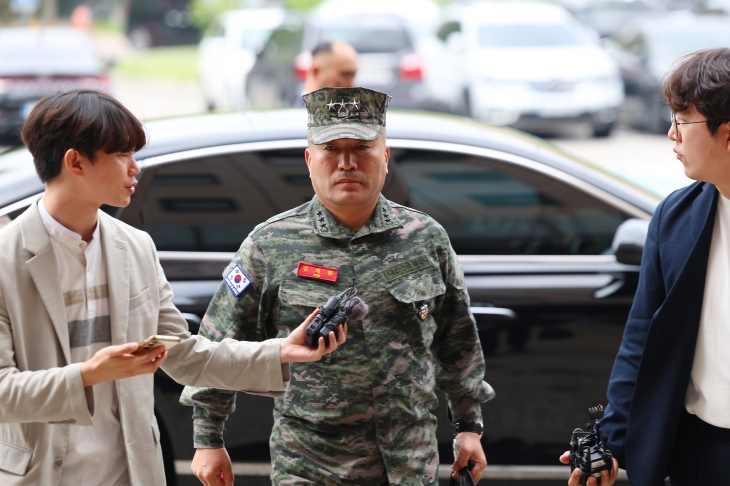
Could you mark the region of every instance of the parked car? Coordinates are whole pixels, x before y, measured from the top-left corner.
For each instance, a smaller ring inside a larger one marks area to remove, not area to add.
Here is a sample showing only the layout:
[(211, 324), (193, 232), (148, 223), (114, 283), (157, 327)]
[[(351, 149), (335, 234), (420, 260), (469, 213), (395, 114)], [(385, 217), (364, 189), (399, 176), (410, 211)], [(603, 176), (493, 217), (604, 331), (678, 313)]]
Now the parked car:
[[(443, 225), (462, 264), (487, 363), (486, 380), (495, 387), (497, 399), (484, 404), (485, 433), (482, 441), (490, 464), (508, 466), (487, 470), (485, 478), (511, 478), (523, 473), (524, 466), (553, 465), (566, 447), (570, 432), (586, 420), (586, 407), (605, 401), (606, 386), (636, 286), (642, 236), (624, 242), (616, 230), (633, 224), (643, 232), (659, 198), (589, 165), (569, 158), (542, 140), (518, 132), (452, 116), (393, 111), (388, 114), (388, 140), (392, 155), (383, 193), (388, 199), (427, 212)], [(261, 221), (310, 200), (314, 193), (302, 155), (307, 143), (305, 110), (294, 109), (199, 116), (149, 122), (149, 144), (136, 155), (142, 168), (137, 189), (128, 208), (103, 210), (152, 235), (177, 305), (195, 331), (222, 278), (221, 273), (247, 234)], [(240, 394), (236, 411), (227, 422), (226, 447), (235, 462), (268, 462), (268, 439), (273, 421), (271, 399)], [(182, 388), (159, 371), (155, 378), (156, 409), (166, 458), (187, 461), (193, 457), (191, 409), (177, 404)], [(0, 225), (18, 217), (45, 189), (34, 174), (30, 155), (23, 148), (0, 157), (0, 200)], [(451, 462), (452, 434), (443, 397), (437, 411), (440, 461)], [(243, 466), (239, 477), (267, 470), (265, 466)]]
[[(405, 17), (399, 9), (385, 7), (383, 2), (364, 3), (346, 2), (325, 2), (308, 19), (292, 16), (274, 32), (249, 73), (247, 84), (247, 96), (253, 108), (267, 108), (293, 105), (299, 101), (307, 72), (311, 65), (311, 51), (322, 42), (341, 40), (351, 43), (358, 53), (357, 85), (388, 93), (394, 97), (389, 106), (451, 112), (463, 112), (465, 108), (463, 92), (458, 85), (458, 77), (454, 62), (440, 43), (422, 26)], [(343, 3), (351, 8), (338, 8)], [(425, 0), (416, 3), (433, 4)]]
[(682, 56), (701, 49), (730, 46), (730, 15), (698, 15), (687, 12), (675, 12), (656, 19), (640, 21), (627, 25), (616, 34), (615, 38), (622, 50), (616, 57), (621, 64), (622, 73), (625, 81), (627, 98), (637, 106), (632, 111), (636, 114), (633, 121), (634, 126), (653, 133), (667, 133), (671, 122), (671, 114), (661, 96), (661, 83), (675, 62)]
[(463, 71), (462, 87), (468, 99), (471, 115), (478, 119), (540, 133), (550, 133), (567, 124), (588, 123), (596, 136), (608, 136), (613, 128), (624, 96), (618, 65), (602, 49), (595, 38), (564, 7), (536, 2), (482, 2), (455, 6), (447, 11), (446, 19), (437, 34), (451, 49), (454, 56), (461, 60)]
[(126, 33), (132, 45), (137, 49), (146, 49), (151, 47), (196, 44), (200, 38), (200, 30), (194, 25), (192, 15), (188, 9), (189, 0), (130, 0), (127, 4), (127, 16)]
[(90, 36), (83, 32), (63, 27), (41, 27), (37, 28), (0, 28), (0, 134), (17, 138), (24, 121), (36, 102), (42, 97), (60, 90), (75, 88), (89, 88), (107, 90), (109, 86), (109, 80)]
[(273, 30), (280, 26), (286, 17), (283, 9), (244, 9), (227, 11), (214, 21), (199, 44), (198, 74), (203, 95), (209, 110), (240, 110), (246, 107), (245, 88), (246, 77), (256, 60), (256, 55), (262, 51)]

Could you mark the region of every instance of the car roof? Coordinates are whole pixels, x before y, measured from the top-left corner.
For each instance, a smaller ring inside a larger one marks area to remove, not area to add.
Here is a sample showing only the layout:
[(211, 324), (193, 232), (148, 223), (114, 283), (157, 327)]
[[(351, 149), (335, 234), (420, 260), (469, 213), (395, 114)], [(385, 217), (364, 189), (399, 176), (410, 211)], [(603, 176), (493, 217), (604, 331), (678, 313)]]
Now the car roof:
[(227, 11), (221, 15), (221, 21), (225, 24), (227, 29), (237, 30), (242, 30), (260, 28), (266, 28), (273, 29), (281, 25), (286, 17), (286, 13), (283, 9), (273, 8), (262, 8), (260, 9), (240, 9)]
[[(404, 140), (452, 144), (494, 150), (541, 162), (549, 166), (569, 173), (630, 202), (648, 213), (652, 212), (658, 200), (656, 196), (599, 167), (569, 155), (543, 139), (509, 128), (492, 126), (463, 117), (443, 114), (393, 109), (388, 111), (386, 131), (388, 140)], [(224, 114), (212, 114), (153, 121), (146, 124), (149, 135), (149, 144), (136, 155), (139, 160), (175, 152), (225, 145), (253, 142), (306, 139), (306, 111), (302, 108), (252, 111)]]
[[(651, 194), (617, 176), (584, 161), (572, 157), (546, 141), (509, 128), (490, 126), (467, 118), (441, 114), (398, 110), (388, 112), (386, 131), (388, 140), (413, 141), (416, 147), (421, 142), (435, 142), (445, 149), (456, 147), (491, 150), (529, 159), (568, 173), (618, 197), (651, 214), (660, 198)], [(148, 144), (134, 156), (142, 163), (149, 158), (213, 147), (250, 143), (295, 140), (305, 141), (307, 137), (307, 115), (303, 108), (251, 111), (223, 114), (210, 114), (166, 119), (147, 122), (145, 128), (148, 134)], [(0, 176), (0, 205), (5, 205), (20, 198), (10, 200), (3, 192), (12, 188), (5, 183), (12, 178), (7, 173)], [(33, 177), (32, 166), (25, 165), (16, 171), (14, 185), (19, 183), (18, 178), (22, 176), (27, 186)], [(43, 188), (36, 175), (33, 185), (37, 192)], [(9, 155), (0, 157), (0, 171), (2, 168), (2, 160)]]
[(101, 67), (93, 41), (88, 34), (71, 28), (63, 27), (38, 27), (22, 28), (13, 27), (9, 28), (0, 28), (0, 75), (78, 75), (97, 74)]

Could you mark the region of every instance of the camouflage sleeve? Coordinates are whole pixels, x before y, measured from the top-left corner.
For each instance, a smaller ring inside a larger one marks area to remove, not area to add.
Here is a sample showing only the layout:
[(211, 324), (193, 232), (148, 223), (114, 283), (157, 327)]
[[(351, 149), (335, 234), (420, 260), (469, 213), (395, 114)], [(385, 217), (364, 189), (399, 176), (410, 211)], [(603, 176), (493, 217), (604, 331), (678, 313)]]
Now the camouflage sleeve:
[(452, 413), (455, 421), (483, 421), (480, 403), (491, 399), (495, 396), (491, 386), (483, 380), (485, 372), (485, 363), (475, 321), (470, 310), (470, 303), (464, 280), (463, 272), (451, 245), (446, 245), (440, 258), (447, 289), (445, 294), (437, 301), (435, 315), (438, 327), (434, 342), (436, 358), (438, 362), (437, 387), (447, 395)]
[[(264, 324), (265, 320), (259, 313), (262, 292), (266, 287), (266, 266), (263, 255), (249, 235), (243, 243), (233, 259), (223, 272), (224, 278), (235, 265), (239, 265), (251, 282), (237, 298), (225, 282), (221, 283), (208, 308), (202, 321), (199, 334), (213, 341), (220, 341), (225, 338), (230, 338), (243, 341), (262, 341), (268, 338)], [(182, 405), (193, 406), (194, 436), (194, 448), (217, 448), (224, 447), (223, 435), (227, 418), (235, 409), (236, 392), (209, 388), (185, 387), (180, 399)]]

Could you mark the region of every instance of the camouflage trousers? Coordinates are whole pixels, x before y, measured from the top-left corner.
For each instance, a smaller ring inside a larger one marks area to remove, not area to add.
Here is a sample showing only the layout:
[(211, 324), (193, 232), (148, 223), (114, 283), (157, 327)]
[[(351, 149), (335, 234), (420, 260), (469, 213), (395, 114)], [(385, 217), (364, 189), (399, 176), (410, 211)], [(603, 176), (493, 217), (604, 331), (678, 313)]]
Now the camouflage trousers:
[[(394, 485), (411, 486), (437, 485), (438, 456), (436, 438), (436, 421), (410, 426), (407, 434), (399, 436), (396, 444), (390, 444), (389, 437), (380, 437), (375, 420), (351, 426), (342, 426), (330, 431), (313, 430), (310, 423), (291, 417), (284, 417), (275, 410), (274, 417), (275, 421), (270, 442), (272, 461), (271, 484), (278, 486), (312, 485), (335, 486), (343, 485), (370, 486)], [(394, 435), (385, 431), (381, 435)]]

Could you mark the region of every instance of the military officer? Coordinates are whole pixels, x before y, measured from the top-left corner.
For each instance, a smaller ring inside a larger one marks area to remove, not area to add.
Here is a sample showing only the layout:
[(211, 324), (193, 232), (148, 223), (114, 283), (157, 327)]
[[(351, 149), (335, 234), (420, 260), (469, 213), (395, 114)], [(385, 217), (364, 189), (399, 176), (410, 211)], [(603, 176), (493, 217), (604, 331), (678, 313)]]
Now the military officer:
[[(316, 195), (310, 202), (274, 217), (256, 227), (243, 243), (224, 275), (240, 271), (251, 283), (238, 295), (223, 283), (209, 306), (200, 333), (212, 340), (231, 338), (254, 341), (288, 334), (315, 308), (351, 286), (371, 309), (363, 319), (348, 323), (347, 344), (320, 363), (292, 364), (291, 381), (284, 398), (276, 400), (271, 440), (272, 482), (278, 485), (426, 485), (437, 484), (438, 459), (435, 417), (431, 412), (437, 404), (436, 387), (446, 393), (458, 432), (456, 437), (459, 453), (453, 468), (462, 468), (470, 460), (476, 463), (473, 472), (478, 479), (487, 463), (479, 440), (482, 429), (481, 402), (491, 399), (495, 393), (484, 380), (485, 365), (461, 268), (444, 229), (426, 214), (388, 201), (380, 193), (386, 177), (390, 153), (385, 136), (386, 111), (390, 96), (364, 88), (324, 88), (302, 96), (308, 111), (309, 143), (304, 155)], [(218, 476), (230, 477), (230, 461), (224, 448), (223, 423), (235, 404), (235, 392), (186, 387), (180, 403), (194, 406), (194, 442), (197, 449), (192, 470), (205, 484), (218, 485)]]

